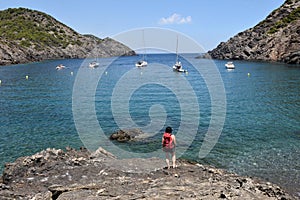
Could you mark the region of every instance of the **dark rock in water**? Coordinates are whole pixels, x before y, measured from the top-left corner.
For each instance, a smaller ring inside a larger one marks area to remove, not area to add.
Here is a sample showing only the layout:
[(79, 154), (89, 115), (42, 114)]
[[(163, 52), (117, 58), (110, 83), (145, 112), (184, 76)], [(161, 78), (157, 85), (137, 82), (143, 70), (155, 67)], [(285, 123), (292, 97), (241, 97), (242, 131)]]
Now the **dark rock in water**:
[(61, 200), (70, 199), (74, 200), (91, 199), (200, 199), (214, 200), (219, 198), (232, 199), (262, 199), (266, 200), (285, 199), (295, 199), (282, 189), (276, 185), (253, 178), (238, 176), (220, 169), (189, 162), (185, 160), (177, 160), (178, 167), (173, 169), (168, 170), (164, 169), (165, 164), (165, 160), (160, 158), (150, 158), (146, 159), (140, 158), (122, 159), (118, 159), (113, 155), (102, 148), (100, 148), (92, 154), (85, 149), (75, 150), (68, 147), (66, 151), (54, 149), (48, 149), (31, 156), (18, 158), (14, 163), (8, 163), (5, 168), (0, 185), (0, 199), (23, 199), (27, 200), (31, 199), (40, 200)]
[(257, 60), (281, 62), (292, 64), (300, 64), (300, 12), (300, 0), (287, 0), (281, 7), (275, 10), (264, 20), (258, 24), (256, 26), (238, 34), (231, 38), (226, 42), (222, 42), (214, 49), (207, 53), (214, 59), (226, 59), (249, 60)]
[(119, 130), (111, 135), (110, 138), (112, 140), (117, 140), (119, 142), (125, 142), (135, 140), (141, 135), (144, 134), (142, 130), (138, 129), (130, 129), (128, 130)]

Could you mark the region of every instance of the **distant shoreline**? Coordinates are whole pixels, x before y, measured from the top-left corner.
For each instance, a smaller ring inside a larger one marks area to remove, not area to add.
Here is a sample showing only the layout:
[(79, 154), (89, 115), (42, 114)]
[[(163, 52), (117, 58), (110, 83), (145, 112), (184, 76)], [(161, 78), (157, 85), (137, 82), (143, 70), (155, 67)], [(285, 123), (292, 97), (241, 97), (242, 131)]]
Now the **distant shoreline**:
[[(284, 64), (293, 67), (300, 67), (300, 64), (290, 64), (283, 62), (276, 61), (262, 60), (248, 60), (228, 59), (224, 59), (212, 58), (206, 53), (182, 53), (184, 54), (179, 54), (183, 56), (186, 55), (195, 55), (195, 59), (207, 59), (212, 60), (229, 61), (227, 60), (233, 61), (240, 62), (238, 61), (245, 62), (252, 62), (265, 63)], [(3, 63), (0, 58), (0, 67), (14, 66), (17, 65), (31, 64), (35, 63), (51, 61), (55, 60), (59, 60), (76, 59), (91, 59), (94, 57), (75, 57), (73, 58), (52, 58), (39, 60), (25, 61), (24, 62), (18, 61), (10, 63), (3, 64)], [(147, 55), (170, 55), (175, 53), (147, 53)], [(121, 56), (120, 57), (127, 56), (139, 56), (139, 54), (134, 54), (136, 55), (119, 55)], [(106, 58), (119, 57), (119, 56), (109, 56), (107, 57), (99, 57), (100, 59), (102, 58)]]
[[(76, 59), (92, 59), (96, 57), (67, 57), (65, 58), (52, 58), (40, 59), (42, 60), (35, 59), (28, 61), (11, 61), (13, 62), (2, 61), (0, 58), (0, 67), (10, 66), (15, 65), (29, 64), (43, 62), (51, 61), (55, 60), (59, 60)], [(99, 58), (110, 58), (118, 56), (136, 56), (136, 54), (131, 54), (127, 55), (118, 55), (98, 57)]]

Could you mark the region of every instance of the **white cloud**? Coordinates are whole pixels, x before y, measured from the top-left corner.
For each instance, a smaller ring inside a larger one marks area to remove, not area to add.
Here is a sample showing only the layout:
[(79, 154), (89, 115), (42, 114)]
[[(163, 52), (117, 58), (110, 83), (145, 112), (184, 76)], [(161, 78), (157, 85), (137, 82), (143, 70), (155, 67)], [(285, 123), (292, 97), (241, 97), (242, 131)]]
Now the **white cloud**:
[(184, 24), (191, 23), (192, 19), (192, 17), (191, 16), (183, 17), (179, 14), (175, 13), (170, 16), (166, 18), (164, 18), (164, 17), (159, 20), (159, 24), (163, 25), (170, 24)]

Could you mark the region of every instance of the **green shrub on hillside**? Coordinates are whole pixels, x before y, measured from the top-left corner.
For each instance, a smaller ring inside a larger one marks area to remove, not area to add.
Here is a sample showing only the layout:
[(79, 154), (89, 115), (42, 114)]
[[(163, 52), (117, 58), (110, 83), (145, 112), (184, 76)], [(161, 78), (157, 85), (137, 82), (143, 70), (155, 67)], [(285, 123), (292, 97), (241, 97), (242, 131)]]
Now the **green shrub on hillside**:
[(31, 45), (35, 45), (36, 48), (41, 48), (45, 46), (52, 46), (66, 48), (70, 44), (82, 44), (66, 34), (65, 31), (61, 28), (62, 24), (61, 24), (54, 19), (47, 15), (43, 13), (37, 11), (33, 11), (25, 8), (19, 8), (17, 9), (8, 9), (0, 12), (0, 36), (4, 39), (10, 41), (14, 41), (24, 47), (28, 47)]
[(273, 26), (269, 29), (268, 34), (272, 34), (277, 32), (280, 28), (284, 28), (285, 27), (290, 23), (296, 20), (299, 20), (300, 18), (300, 7), (299, 7), (293, 11), (288, 15), (282, 19), (276, 22), (274, 26)]

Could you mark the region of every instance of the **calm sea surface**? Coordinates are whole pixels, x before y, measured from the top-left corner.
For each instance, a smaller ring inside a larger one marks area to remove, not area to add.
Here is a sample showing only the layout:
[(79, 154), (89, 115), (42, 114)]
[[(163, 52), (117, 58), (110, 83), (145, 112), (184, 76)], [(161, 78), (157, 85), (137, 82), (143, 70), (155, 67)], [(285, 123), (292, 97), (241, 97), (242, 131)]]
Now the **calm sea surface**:
[[(152, 54), (147, 56), (149, 66), (140, 70), (134, 66), (139, 57), (127, 57), (98, 59), (100, 67), (96, 69), (88, 69), (87, 64), (90, 60), (73, 59), (69, 60), (54, 60), (35, 63), (0, 67), (0, 171), (6, 162), (11, 162), (21, 156), (30, 155), (47, 148), (64, 148), (68, 146), (78, 148), (83, 145), (75, 125), (72, 107), (72, 101), (73, 87), (79, 74), (88, 81), (102, 68), (106, 68), (99, 79), (95, 92), (86, 92), (95, 96), (94, 105), (98, 122), (107, 136), (119, 128), (115, 118), (114, 112), (118, 112), (119, 108), (113, 108), (112, 99), (112, 94), (117, 91), (118, 81), (125, 77), (127, 72), (136, 73), (136, 79), (142, 79), (145, 74), (153, 78), (152, 82), (141, 85), (130, 93), (127, 106), (130, 117), (138, 126), (146, 126), (155, 118), (160, 119), (164, 116), (162, 121), (158, 120), (157, 124), (162, 124), (161, 130), (167, 125), (172, 125), (175, 134), (181, 125), (185, 131), (194, 124), (181, 123), (182, 117), (181, 96), (188, 101), (194, 95), (182, 93), (178, 94), (167, 85), (165, 81), (176, 88), (181, 88), (180, 80), (187, 80), (197, 97), (197, 101), (200, 112), (200, 120), (190, 115), (191, 123), (196, 120), (199, 124), (191, 142), (178, 141), (179, 145), (185, 146), (187, 150), (182, 157), (223, 168), (242, 175), (256, 176), (281, 185), (300, 197), (300, 67), (274, 63), (235, 61), (236, 70), (227, 71), (224, 66), (225, 61), (215, 60), (195, 59), (193, 55), (184, 55), (188, 60), (182, 60), (184, 66), (190, 73), (180, 74), (172, 71), (171, 67), (174, 63), (175, 55), (169, 54)], [(210, 93), (205, 76), (194, 69), (211, 67), (210, 62), (214, 63), (224, 85), (226, 102), (226, 114), (225, 123), (217, 143), (209, 154), (203, 159), (198, 159), (198, 152), (208, 129), (212, 113)], [(150, 152), (160, 148), (161, 133), (156, 133), (144, 142), (118, 145), (126, 151), (143, 152)], [(55, 67), (59, 64), (63, 64), (69, 68), (56, 72)], [(124, 93), (128, 92), (129, 85), (124, 84)], [(170, 71), (160, 70), (160, 64), (162, 68), (169, 67)], [(90, 118), (82, 112), (82, 117), (86, 119)], [(160, 112), (163, 107), (165, 112)], [(124, 121), (129, 120), (124, 117)]]

